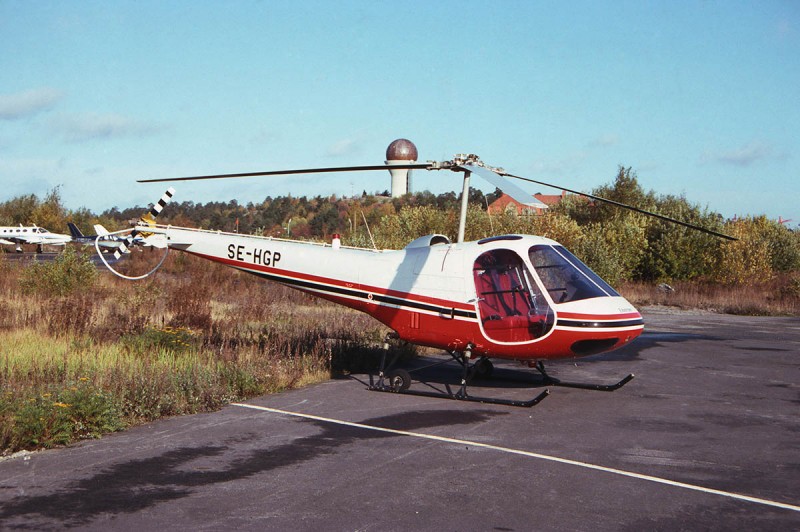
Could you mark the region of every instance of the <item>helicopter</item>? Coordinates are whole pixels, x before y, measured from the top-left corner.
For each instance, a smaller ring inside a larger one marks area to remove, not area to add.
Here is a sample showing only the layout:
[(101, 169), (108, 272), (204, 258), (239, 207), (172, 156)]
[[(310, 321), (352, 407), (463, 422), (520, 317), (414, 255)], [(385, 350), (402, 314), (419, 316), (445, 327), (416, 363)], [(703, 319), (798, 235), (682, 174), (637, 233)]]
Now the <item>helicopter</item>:
[[(543, 362), (594, 355), (626, 346), (644, 332), (644, 319), (636, 308), (562, 245), (545, 237), (519, 234), (499, 235), (468, 242), (464, 241), (469, 184), (474, 173), (523, 203), (531, 203), (533, 198), (510, 179), (528, 181), (558, 188), (729, 239), (727, 235), (605, 199), (507, 173), (503, 169), (487, 165), (475, 154), (458, 154), (450, 161), (417, 163), (415, 149), (402, 155), (381, 165), (302, 169), (143, 180), (138, 182), (157, 182), (337, 172), (388, 170), (393, 174), (407, 170), (450, 171), (463, 173), (463, 188), (457, 242), (440, 233), (418, 237), (399, 251), (344, 246), (337, 234), (329, 244), (157, 224), (155, 219), (175, 193), (171, 187), (132, 230), (115, 256), (119, 258), (141, 237), (153, 247), (177, 250), (278, 283), (369, 314), (392, 330), (385, 338), (376, 382), (371, 376), (370, 390), (526, 407), (537, 404), (551, 393), (546, 389), (527, 402), (470, 395), (469, 386), (474, 377), (489, 377), (494, 367), (490, 359), (515, 360), (538, 370), (545, 385), (604, 391), (616, 391), (635, 377), (631, 374), (612, 385), (564, 381), (548, 375)], [(399, 341), (443, 350), (462, 368), (459, 390), (443, 392), (411, 389), (411, 373), (386, 359), (392, 342)]]

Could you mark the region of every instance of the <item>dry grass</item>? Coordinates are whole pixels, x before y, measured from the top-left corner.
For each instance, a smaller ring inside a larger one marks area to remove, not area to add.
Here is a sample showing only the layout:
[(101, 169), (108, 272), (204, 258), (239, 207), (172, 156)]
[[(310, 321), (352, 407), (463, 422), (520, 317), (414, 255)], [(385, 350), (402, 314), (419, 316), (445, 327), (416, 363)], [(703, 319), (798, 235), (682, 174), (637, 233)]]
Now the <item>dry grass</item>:
[[(332, 370), (347, 371), (376, 364), (375, 347), (388, 330), (369, 316), (322, 301), (312, 296), (186, 255), (171, 253), (161, 271), (151, 279), (131, 283), (104, 272), (93, 287), (65, 296), (23, 295), (18, 282), (24, 267), (0, 259), (0, 447), (3, 453), (62, 444), (164, 416), (212, 410), (231, 401), (305, 385), (329, 378)], [(145, 262), (157, 260), (153, 256), (141, 255)]]
[(800, 278), (792, 275), (786, 275), (764, 283), (758, 283), (747, 286), (724, 286), (715, 284), (696, 282), (680, 282), (672, 285), (673, 291), (669, 291), (652, 284), (638, 283), (626, 283), (619, 288), (620, 293), (636, 306), (659, 305), (676, 307), (682, 309), (699, 309), (728, 314), (747, 315), (800, 316)]

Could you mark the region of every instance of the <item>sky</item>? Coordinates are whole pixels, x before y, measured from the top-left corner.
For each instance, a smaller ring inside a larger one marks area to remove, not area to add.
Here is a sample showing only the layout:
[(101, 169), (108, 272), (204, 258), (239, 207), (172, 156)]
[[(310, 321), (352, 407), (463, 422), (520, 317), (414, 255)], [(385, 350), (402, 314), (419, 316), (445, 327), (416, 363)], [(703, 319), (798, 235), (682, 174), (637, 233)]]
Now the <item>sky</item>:
[[(619, 166), (632, 167), (644, 189), (679, 196), (726, 217), (753, 215), (792, 219), (788, 227), (800, 228), (800, 3), (793, 1), (540, 2), (536, 1), (233, 1), (0, 1), (0, 202), (28, 193), (43, 197), (57, 186), (67, 209), (86, 208), (96, 213), (112, 207), (144, 206), (158, 199), (167, 185), (135, 183), (143, 179), (300, 168), (382, 164), (389, 142), (406, 137), (417, 145), (420, 160), (449, 160), (457, 153), (476, 153), (486, 162), (515, 174), (584, 191), (613, 182)], [(267, 196), (350, 196), (390, 189), (388, 172), (239, 179), (177, 183), (175, 200), (260, 202)], [(460, 191), (459, 173), (414, 171), (414, 190)], [(520, 183), (528, 192), (558, 193), (538, 185)]]

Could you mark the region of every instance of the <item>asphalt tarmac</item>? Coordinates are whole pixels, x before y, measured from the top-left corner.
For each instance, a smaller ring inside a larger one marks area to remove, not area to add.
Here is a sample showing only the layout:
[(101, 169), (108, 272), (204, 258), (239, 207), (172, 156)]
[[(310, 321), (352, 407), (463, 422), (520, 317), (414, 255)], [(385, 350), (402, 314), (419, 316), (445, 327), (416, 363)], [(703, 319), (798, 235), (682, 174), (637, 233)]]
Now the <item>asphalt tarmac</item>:
[[(550, 396), (532, 409), (366, 391), (367, 376), (357, 375), (286, 393), (262, 397), (209, 414), (173, 418), (61, 449), (16, 456), (0, 462), (0, 529), (173, 530), (741, 530), (799, 530), (800, 521), (800, 321), (796, 318), (759, 318), (671, 312), (655, 309), (645, 311), (646, 331), (634, 344), (610, 354), (548, 365), (551, 375), (570, 380), (612, 382), (632, 372), (637, 378), (613, 393), (554, 387)], [(496, 364), (495, 376), (516, 378), (513, 382), (494, 380), (472, 387), (472, 394), (520, 400), (531, 398), (543, 389), (532, 372), (510, 364)], [(456, 382), (458, 372), (437, 368), (418, 371), (414, 389), (442, 388), (445, 382)]]
[[(27, 265), (31, 265), (37, 263), (51, 262), (61, 255), (61, 251), (55, 252), (48, 251), (43, 253), (36, 253), (30, 252), (20, 253), (8, 252), (0, 255), (4, 260)], [(105, 271), (105, 267), (100, 258), (93, 250), (89, 252), (89, 258), (93, 264)], [(112, 264), (118, 262), (111, 253), (107, 253), (105, 256), (107, 262)]]

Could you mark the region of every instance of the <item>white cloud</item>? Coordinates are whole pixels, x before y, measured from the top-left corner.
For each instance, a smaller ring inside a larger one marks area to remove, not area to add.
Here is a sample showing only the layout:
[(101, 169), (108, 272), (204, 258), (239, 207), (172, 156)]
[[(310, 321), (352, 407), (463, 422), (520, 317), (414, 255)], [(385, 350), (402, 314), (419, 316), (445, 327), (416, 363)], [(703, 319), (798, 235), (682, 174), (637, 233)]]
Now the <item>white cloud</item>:
[(16, 197), (29, 194), (35, 194), (42, 199), (49, 190), (61, 183), (58, 176), (62, 175), (65, 161), (61, 159), (11, 158), (0, 158), (0, 202)]
[(37, 175), (45, 175), (55, 173), (64, 167), (65, 163), (64, 159), (28, 158), (2, 158), (0, 161), (0, 174), (5, 175), (20, 175), (24, 176)]
[(594, 139), (589, 142), (588, 147), (593, 148), (600, 148), (613, 146), (619, 143), (619, 139), (618, 135), (607, 133), (609, 134), (604, 134)]
[(51, 108), (63, 97), (63, 93), (57, 89), (49, 88), (40, 88), (9, 94), (0, 94), (0, 120), (15, 120), (34, 115), (40, 112)]
[(254, 131), (249, 140), (252, 145), (262, 147), (274, 144), (282, 138), (279, 132), (262, 127)]
[(326, 155), (330, 157), (340, 157), (353, 155), (360, 152), (362, 147), (360, 143), (353, 139), (342, 139), (327, 148)]
[(588, 153), (584, 151), (577, 151), (566, 154), (563, 158), (553, 159), (548, 160), (542, 159), (535, 162), (530, 167), (532, 171), (539, 174), (563, 176), (568, 175), (575, 174), (588, 157)]
[(794, 33), (794, 29), (791, 24), (790, 20), (787, 18), (783, 18), (778, 21), (777, 26), (776, 32), (779, 37), (783, 39), (788, 39), (792, 37)]
[(781, 155), (777, 155), (772, 147), (762, 142), (757, 141), (753, 141), (736, 149), (721, 151), (707, 151), (699, 157), (701, 163), (715, 162), (742, 167), (746, 167), (763, 160), (782, 157)]
[(116, 114), (85, 113), (85, 114), (62, 115), (52, 121), (51, 125), (67, 142), (82, 142), (97, 139), (108, 139), (137, 136), (147, 136), (156, 133), (163, 129), (160, 125), (146, 123)]

